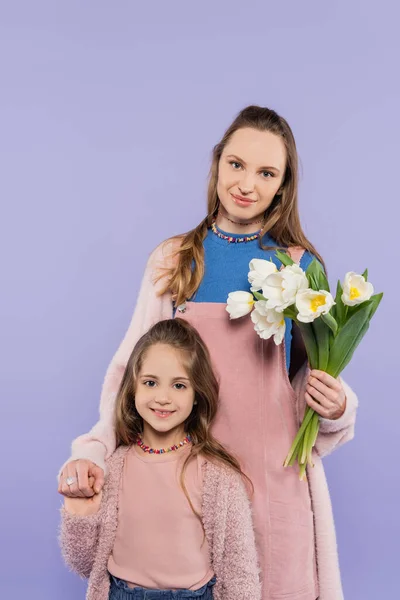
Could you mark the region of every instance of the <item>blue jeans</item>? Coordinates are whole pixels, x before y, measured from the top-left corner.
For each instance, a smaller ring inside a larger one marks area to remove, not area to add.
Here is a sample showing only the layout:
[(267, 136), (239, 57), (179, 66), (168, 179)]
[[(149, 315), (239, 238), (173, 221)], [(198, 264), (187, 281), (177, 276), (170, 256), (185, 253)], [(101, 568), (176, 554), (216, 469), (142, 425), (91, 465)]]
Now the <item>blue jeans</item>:
[(208, 583), (201, 588), (194, 591), (181, 589), (176, 591), (166, 590), (157, 590), (138, 587), (133, 588), (129, 588), (125, 581), (121, 580), (110, 575), (110, 587), (109, 600), (213, 600), (213, 593), (212, 589), (216, 582), (215, 578), (211, 579)]

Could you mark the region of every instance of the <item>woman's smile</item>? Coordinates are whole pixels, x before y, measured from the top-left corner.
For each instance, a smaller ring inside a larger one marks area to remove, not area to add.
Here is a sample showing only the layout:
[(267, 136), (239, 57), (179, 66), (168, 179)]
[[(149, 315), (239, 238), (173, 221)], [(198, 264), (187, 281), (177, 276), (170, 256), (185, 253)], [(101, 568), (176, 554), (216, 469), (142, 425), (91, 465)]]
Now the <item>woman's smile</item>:
[(234, 202), (238, 205), (244, 207), (250, 206), (256, 203), (256, 200), (255, 200), (241, 196), (231, 193)]

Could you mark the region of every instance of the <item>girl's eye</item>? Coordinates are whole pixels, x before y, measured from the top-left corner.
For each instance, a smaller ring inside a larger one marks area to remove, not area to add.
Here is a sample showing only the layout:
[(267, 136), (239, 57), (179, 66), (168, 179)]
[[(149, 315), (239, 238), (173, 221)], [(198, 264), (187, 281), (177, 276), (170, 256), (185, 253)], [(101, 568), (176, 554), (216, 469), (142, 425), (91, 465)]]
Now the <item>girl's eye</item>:
[(144, 382), (144, 384), (146, 387), (150, 387), (151, 388), (155, 386), (156, 384), (156, 382), (152, 380), (148, 380)]
[(186, 386), (184, 384), (180, 383), (176, 383), (175, 385), (174, 383), (174, 387), (179, 390), (186, 389)]
[(230, 163), (235, 170), (238, 170), (241, 166), (241, 164), (239, 162), (235, 161), (230, 161)]
[(267, 178), (275, 176), (272, 174), (274, 173), (272, 173), (268, 171), (262, 171), (262, 174), (264, 178)]

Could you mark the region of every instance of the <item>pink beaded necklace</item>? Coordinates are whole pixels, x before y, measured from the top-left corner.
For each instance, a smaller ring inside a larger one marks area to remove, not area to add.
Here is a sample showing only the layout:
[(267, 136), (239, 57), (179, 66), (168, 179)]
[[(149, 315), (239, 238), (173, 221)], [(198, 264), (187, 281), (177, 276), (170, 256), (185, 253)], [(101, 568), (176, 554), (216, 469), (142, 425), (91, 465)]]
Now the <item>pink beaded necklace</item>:
[(187, 444), (192, 442), (192, 439), (190, 435), (187, 435), (178, 445), (174, 445), (168, 448), (156, 449), (150, 448), (149, 446), (145, 445), (141, 438), (138, 435), (136, 443), (144, 452), (152, 454), (162, 454), (171, 452), (177, 450)]

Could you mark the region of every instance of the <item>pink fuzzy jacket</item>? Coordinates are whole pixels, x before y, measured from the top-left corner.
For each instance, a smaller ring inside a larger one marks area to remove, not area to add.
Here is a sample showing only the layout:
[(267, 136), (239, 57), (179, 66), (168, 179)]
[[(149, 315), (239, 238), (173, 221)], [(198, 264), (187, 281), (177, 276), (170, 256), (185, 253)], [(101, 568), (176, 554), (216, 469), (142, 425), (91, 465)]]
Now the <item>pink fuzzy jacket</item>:
[[(109, 366), (104, 381), (100, 403), (100, 418), (90, 432), (75, 439), (72, 444), (72, 454), (70, 460), (81, 458), (89, 459), (106, 470), (106, 459), (115, 451), (115, 437), (113, 423), (113, 415), (115, 399), (124, 370), (131, 352), (138, 339), (155, 323), (163, 319), (172, 318), (172, 301), (170, 293), (158, 294), (163, 282), (155, 283), (155, 275), (159, 273), (159, 269), (171, 263), (171, 255), (177, 242), (167, 241), (158, 246), (151, 255), (147, 263), (135, 310), (128, 330)], [(322, 462), (322, 458), (353, 438), (358, 401), (357, 397), (348, 385), (341, 379), (347, 398), (346, 411), (339, 420), (320, 419), (320, 429), (313, 455), (314, 468), (308, 468), (307, 473), (314, 517), (316, 550), (320, 596), (318, 600), (343, 600), (333, 516), (329, 492)], [(292, 383), (297, 399), (297, 416), (300, 424), (305, 408), (305, 389), (309, 373), (308, 366), (304, 365), (295, 376)]]
[[(242, 478), (232, 470), (215, 463), (205, 462), (204, 467), (203, 500), (203, 523), (210, 549), (212, 564), (217, 580), (213, 591), (215, 600), (261, 600), (261, 591), (255, 542), (252, 524), (250, 505)], [(85, 517), (70, 514), (62, 507), (60, 542), (64, 559), (71, 569), (89, 580), (86, 600), (108, 600), (109, 590), (108, 560), (113, 548), (117, 529), (119, 488), (127, 447), (119, 447), (107, 462), (109, 474), (105, 485), (100, 509), (97, 514)]]

